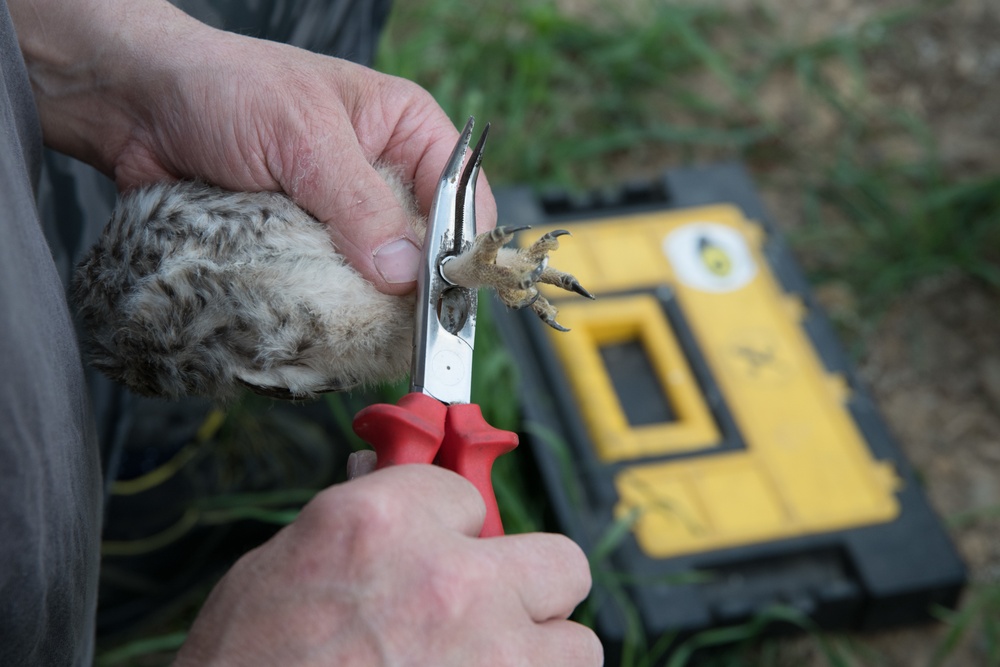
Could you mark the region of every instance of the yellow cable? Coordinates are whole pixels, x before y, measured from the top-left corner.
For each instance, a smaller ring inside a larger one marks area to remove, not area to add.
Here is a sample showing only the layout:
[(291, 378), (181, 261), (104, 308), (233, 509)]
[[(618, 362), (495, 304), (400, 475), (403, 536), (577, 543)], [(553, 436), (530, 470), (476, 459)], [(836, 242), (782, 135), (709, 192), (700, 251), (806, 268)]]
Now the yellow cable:
[(213, 409), (207, 416), (197, 431), (195, 441), (185, 446), (170, 460), (146, 474), (130, 480), (116, 480), (112, 485), (112, 494), (125, 496), (139, 494), (163, 483), (175, 474), (196, 456), (202, 444), (210, 440), (217, 432), (225, 420), (226, 414), (218, 409)]
[(106, 540), (102, 542), (101, 553), (105, 556), (136, 556), (158, 550), (175, 541), (188, 532), (192, 527), (196, 525), (200, 517), (200, 512), (194, 508), (188, 508), (184, 515), (173, 525), (156, 534), (136, 540)]

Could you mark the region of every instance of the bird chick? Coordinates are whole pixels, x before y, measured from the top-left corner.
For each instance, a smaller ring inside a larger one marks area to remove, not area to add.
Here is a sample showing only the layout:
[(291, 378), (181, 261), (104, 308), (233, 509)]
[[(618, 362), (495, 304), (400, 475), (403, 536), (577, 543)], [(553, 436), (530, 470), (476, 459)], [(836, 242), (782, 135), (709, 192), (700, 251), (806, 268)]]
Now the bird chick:
[[(229, 399), (243, 387), (276, 398), (307, 398), (319, 393), (401, 379), (408, 372), (412, 353), (414, 295), (392, 296), (380, 293), (337, 252), (325, 226), (279, 192), (231, 192), (196, 182), (157, 183), (123, 195), (101, 237), (78, 266), (71, 290), (86, 334), (85, 347), (92, 365), (141, 394), (173, 398), (190, 395)], [(503, 248), (516, 229), (499, 228), (479, 235), (470, 249), (447, 264), (446, 278), (462, 287), (494, 287), (504, 303), (515, 308), (530, 306), (545, 321), (559, 330), (554, 308), (538, 293), (537, 282), (551, 283), (590, 296), (572, 276), (548, 268), (548, 253), (557, 248), (559, 232), (547, 234), (526, 250)], [(403, 206), (418, 237), (423, 237), (427, 222), (419, 215), (411, 189), (391, 168), (377, 167)]]

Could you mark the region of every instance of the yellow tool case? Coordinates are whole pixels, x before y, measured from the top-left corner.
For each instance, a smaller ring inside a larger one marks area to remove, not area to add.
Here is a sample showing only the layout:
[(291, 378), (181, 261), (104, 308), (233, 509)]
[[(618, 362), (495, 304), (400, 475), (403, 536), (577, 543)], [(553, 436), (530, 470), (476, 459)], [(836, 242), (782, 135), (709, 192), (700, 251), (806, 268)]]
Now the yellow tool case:
[(588, 302), (554, 289), (542, 289), (570, 333), (555, 332), (526, 311), (494, 318), (507, 345), (520, 360), (525, 434), (562, 530), (594, 555), (610, 543), (616, 547), (595, 566), (598, 631), (610, 646), (622, 641), (637, 618), (646, 634), (686, 633), (747, 620), (776, 603), (799, 611), (823, 628), (869, 628), (927, 619), (931, 605), (954, 605), (965, 579), (964, 567), (812, 297), (803, 276), (767, 216), (746, 173), (738, 164), (674, 170), (658, 180), (579, 198), (559, 193), (538, 196), (526, 187), (497, 192), (501, 224), (533, 226), (525, 243), (552, 229), (570, 230), (552, 257), (553, 265), (576, 276), (597, 298)]

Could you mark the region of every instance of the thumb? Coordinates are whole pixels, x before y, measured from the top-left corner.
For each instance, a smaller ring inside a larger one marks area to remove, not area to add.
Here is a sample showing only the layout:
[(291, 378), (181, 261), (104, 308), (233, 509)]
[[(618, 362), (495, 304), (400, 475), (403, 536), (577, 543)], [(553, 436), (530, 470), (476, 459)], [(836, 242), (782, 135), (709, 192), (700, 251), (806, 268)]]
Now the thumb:
[(412, 194), (395, 179), (386, 180), (358, 151), (347, 160), (342, 159), (332, 187), (307, 188), (299, 192), (299, 202), (327, 227), (334, 244), (347, 261), (381, 292), (396, 295), (408, 293), (414, 289), (423, 242), (414, 228), (415, 208), (410, 202)]

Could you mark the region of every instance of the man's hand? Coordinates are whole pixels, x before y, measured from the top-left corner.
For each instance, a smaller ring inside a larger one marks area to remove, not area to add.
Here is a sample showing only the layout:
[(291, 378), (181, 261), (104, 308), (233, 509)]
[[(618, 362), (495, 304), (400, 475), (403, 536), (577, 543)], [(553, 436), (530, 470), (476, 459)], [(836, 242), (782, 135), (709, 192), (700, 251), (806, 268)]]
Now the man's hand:
[(266, 544), (243, 557), (213, 591), (175, 665), (373, 665), (413, 666), (524, 665), (586, 667), (602, 664), (602, 648), (592, 631), (566, 619), (591, 588), (588, 562), (578, 546), (560, 535), (536, 534), (477, 539), (485, 512), (479, 493), (465, 479), (436, 466), (410, 465), (385, 469), (329, 489), (306, 506), (298, 519)]
[[(422, 238), (415, 238), (401, 206), (371, 166), (376, 160), (394, 164), (413, 184), (419, 205), (426, 214), (443, 167), (459, 133), (430, 95), (415, 84), (337, 59), (209, 28), (164, 2), (129, 2), (125, 0), (10, 0), (10, 5), (36, 94), (47, 145), (96, 165), (125, 189), (151, 181), (183, 178), (198, 179), (233, 190), (282, 190), (328, 226), (339, 251), (383, 293), (400, 294), (413, 289)], [(479, 183), (477, 213), (480, 232), (494, 227), (497, 212), (487, 183)]]

